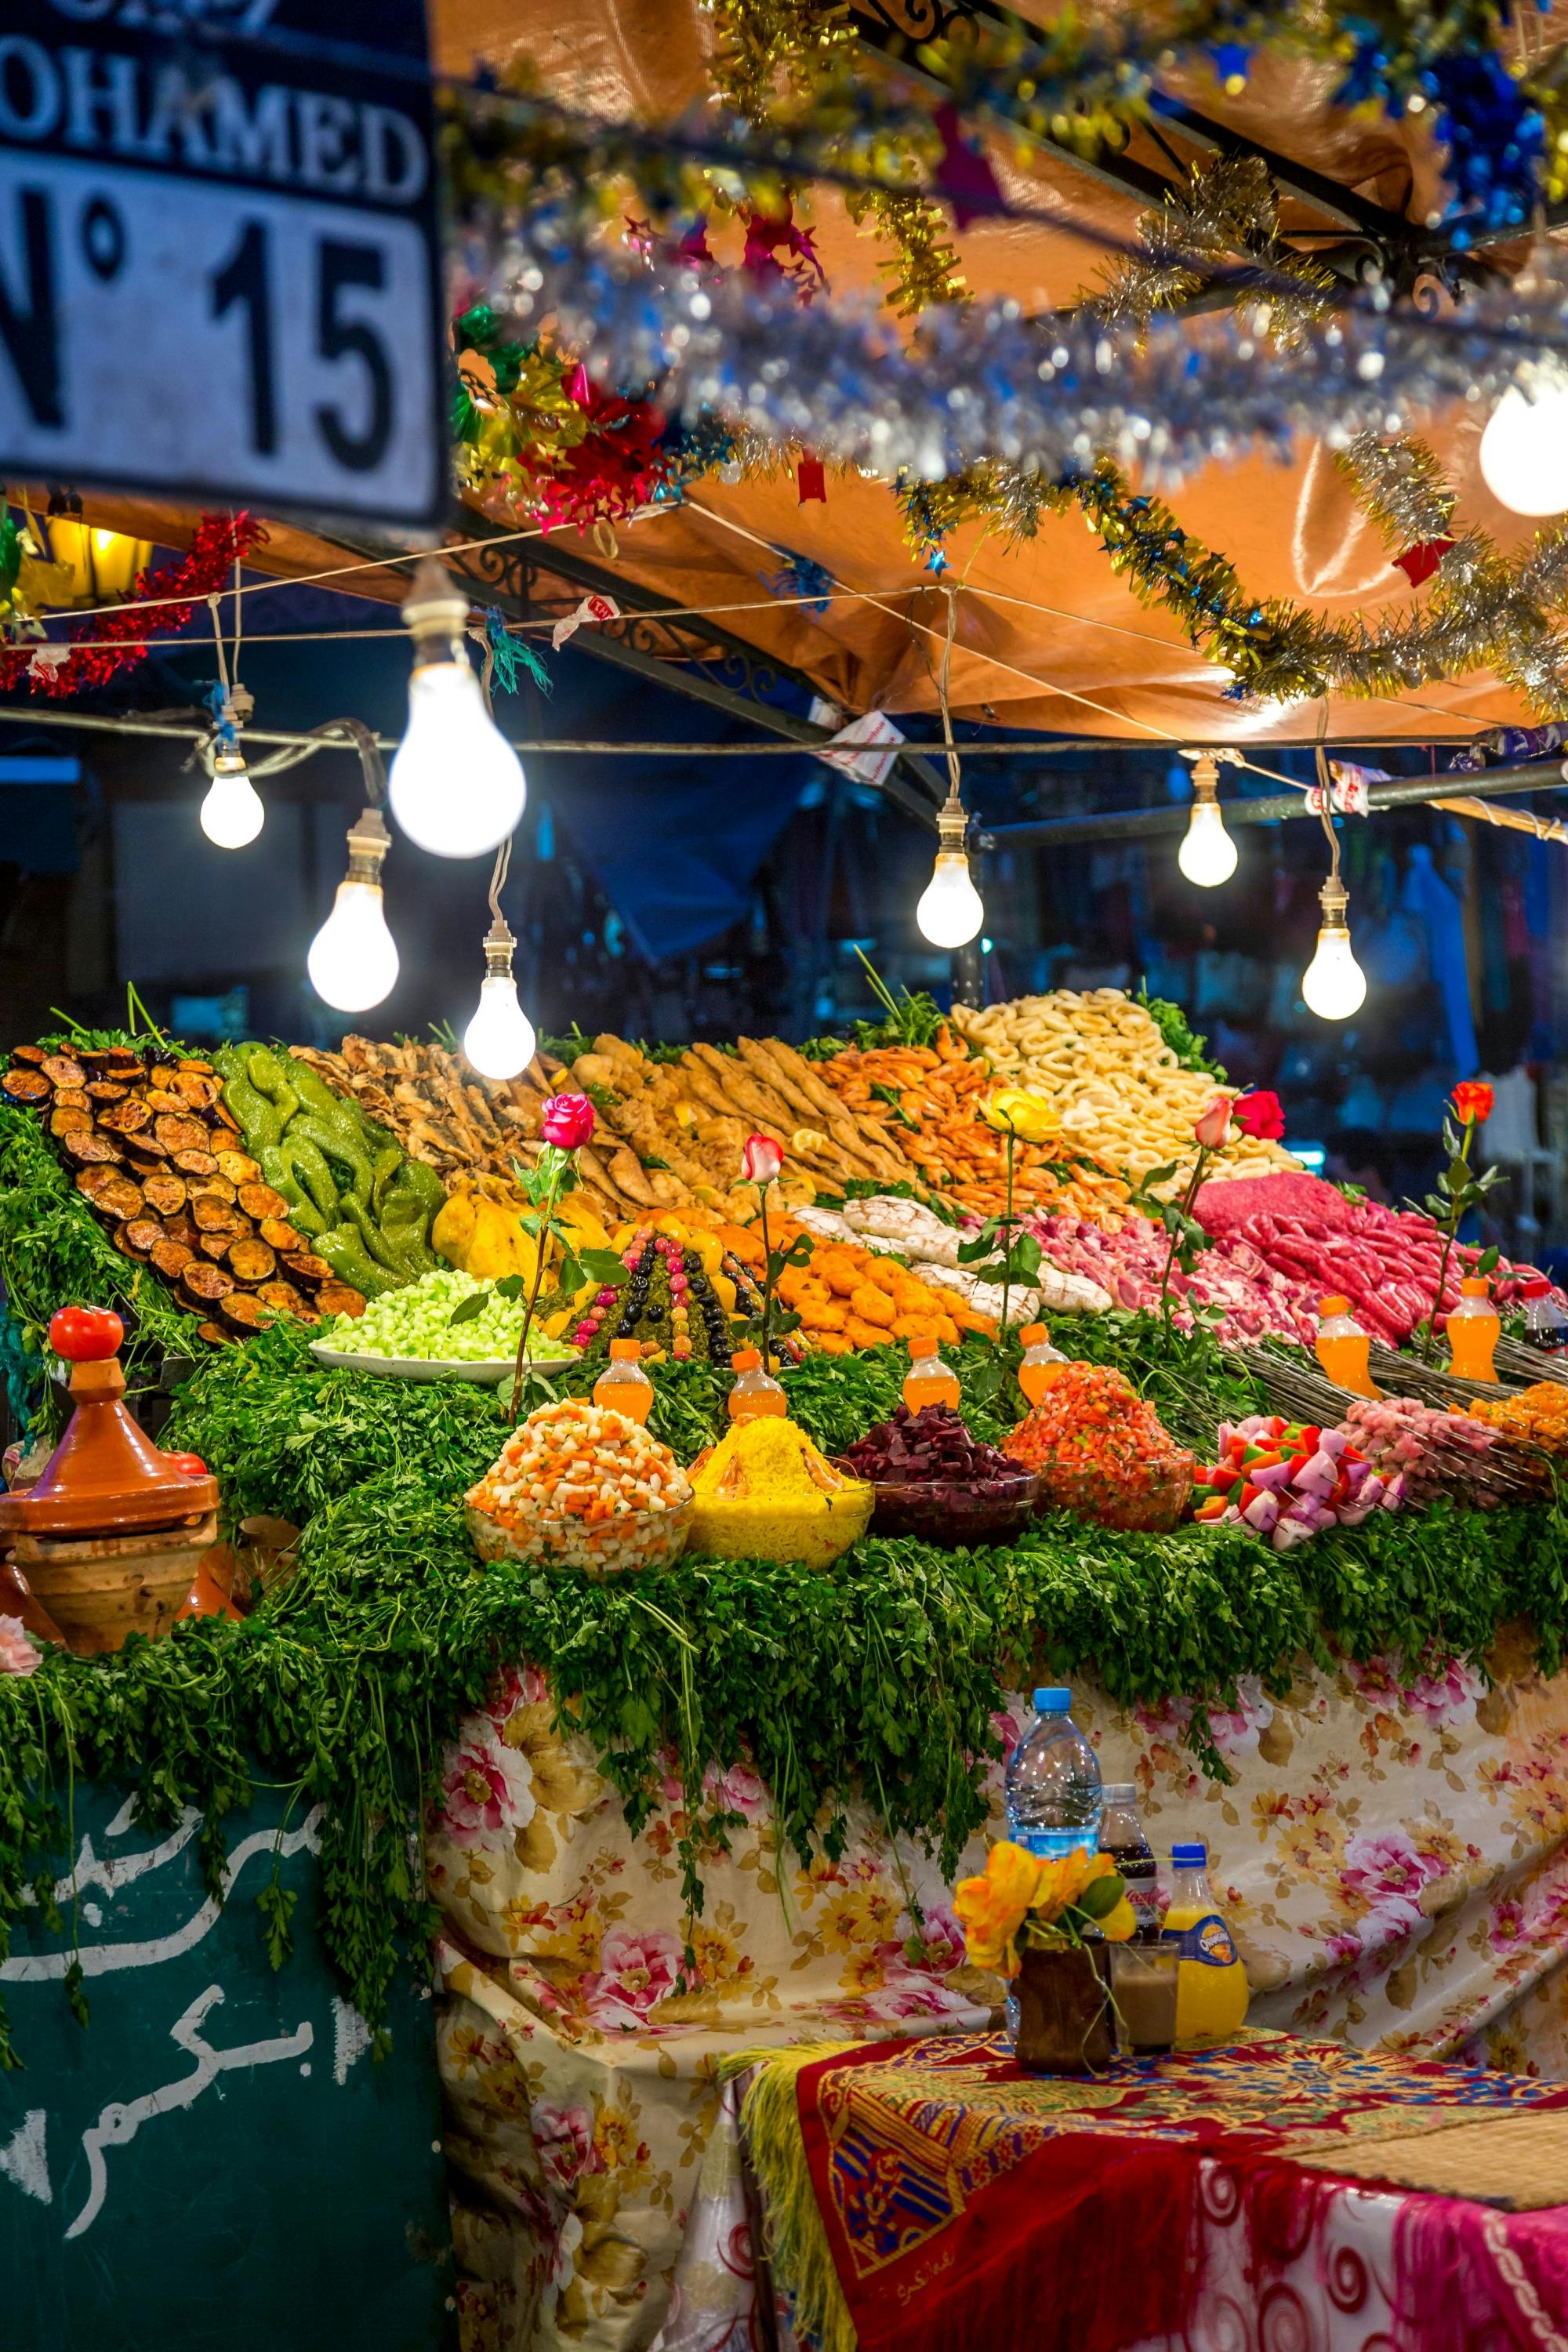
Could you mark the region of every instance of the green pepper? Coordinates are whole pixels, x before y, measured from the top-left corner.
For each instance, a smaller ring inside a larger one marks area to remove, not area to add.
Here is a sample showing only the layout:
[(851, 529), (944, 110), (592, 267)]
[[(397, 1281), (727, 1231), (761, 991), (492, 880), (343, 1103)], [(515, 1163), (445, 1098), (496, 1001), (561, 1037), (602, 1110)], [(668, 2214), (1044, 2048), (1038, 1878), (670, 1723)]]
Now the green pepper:
[(397, 1202), (381, 1217), (381, 1250), (378, 1255), (403, 1267), (411, 1279), (435, 1272), (435, 1257), (426, 1243), (426, 1213), (421, 1208), (412, 1216), (397, 1216)]
[(299, 1108), (299, 1097), (282, 1064), (265, 1047), (254, 1047), (246, 1057), (246, 1074), (251, 1085), (272, 1107), (278, 1117), (278, 1134), (266, 1137), (267, 1141), (276, 1141)]
[(368, 1210), (372, 1182), (371, 1162), (359, 1139), (346, 1123), (331, 1121), (315, 1112), (301, 1110), (290, 1122), (284, 1137), (288, 1145), (321, 1158), (323, 1166), (328, 1157), (346, 1171), (346, 1181), (337, 1189)]
[(315, 1238), (315, 1251), (329, 1263), (337, 1277), (372, 1298), (401, 1285), (369, 1257), (362, 1246), (359, 1235), (351, 1225), (343, 1224), (327, 1229)]
[(258, 1091), (239, 1066), (223, 1081), (223, 1100), (239, 1124), (245, 1142), (254, 1153), (277, 1141), (282, 1124), (280, 1112)]
[(321, 1150), (309, 1134), (300, 1133), (300, 1119), (292, 1119), (279, 1147), (326, 1223), (336, 1222), (340, 1199), (339, 1189)]
[(379, 1217), (388, 1191), (405, 1161), (405, 1153), (396, 1138), (373, 1122), (365, 1121), (364, 1125), (372, 1160), (372, 1183), (371, 1204), (374, 1213)]
[(345, 1195), (340, 1202), (342, 1230), (353, 1228), (358, 1234), (361, 1244), (366, 1255), (377, 1262), (398, 1282), (409, 1278), (410, 1271), (380, 1228), (358, 1201), (351, 1195)]
[(305, 1192), (281, 1146), (274, 1144), (261, 1147), (255, 1152), (264, 1178), (289, 1203), (289, 1220), (302, 1234), (319, 1236), (326, 1228), (327, 1221)]
[(432, 1271), (436, 1261), (426, 1244), (433, 1211), (426, 1179), (434, 1186), (437, 1200), (443, 1202), (446, 1195), (431, 1171), (416, 1169), (416, 1163), (405, 1161), (387, 1189), (379, 1215), (383, 1234), (392, 1252), (416, 1274)]

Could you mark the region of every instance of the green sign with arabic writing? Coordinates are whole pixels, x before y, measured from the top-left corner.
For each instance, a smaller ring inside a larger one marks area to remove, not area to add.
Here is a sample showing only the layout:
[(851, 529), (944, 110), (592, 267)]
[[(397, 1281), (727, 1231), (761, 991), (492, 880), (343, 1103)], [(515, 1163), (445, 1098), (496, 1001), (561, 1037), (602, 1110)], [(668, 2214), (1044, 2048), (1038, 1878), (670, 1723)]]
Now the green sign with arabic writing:
[[(316, 1817), (283, 1819), (281, 1797), (226, 1819), (230, 1897), (222, 1909), (207, 1896), (197, 1864), (198, 1816), (162, 1834), (137, 1827), (126, 1790), (78, 1783), (74, 1801), (75, 1864), (56, 1882), (63, 1933), (26, 1914), (0, 1977), (25, 2069), (0, 2077), (0, 2275), (7, 2281), (3, 2341), (16, 2352), (451, 2352), (455, 2292), (439, 2144), (440, 2115), (428, 1987), (408, 1973), (394, 1996), (391, 2055), (376, 2063), (364, 2024), (329, 1974), (314, 1937)], [(277, 1865), (281, 1885), (297, 1894), (294, 1957), (272, 1969), (255, 1899)], [(91, 2021), (72, 2018), (65, 1979), (74, 1952), (80, 1961)]]

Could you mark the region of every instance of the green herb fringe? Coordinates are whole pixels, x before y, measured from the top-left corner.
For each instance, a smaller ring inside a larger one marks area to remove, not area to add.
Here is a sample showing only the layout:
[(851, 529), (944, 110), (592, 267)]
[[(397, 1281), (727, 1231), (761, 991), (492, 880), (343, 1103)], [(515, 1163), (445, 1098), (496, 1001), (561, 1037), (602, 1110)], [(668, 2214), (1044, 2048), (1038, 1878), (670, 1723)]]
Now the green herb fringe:
[[(1188, 1737), (1205, 1770), (1224, 1777), (1204, 1704), (1231, 1705), (1243, 1675), (1283, 1693), (1299, 1660), (1398, 1653), (1412, 1670), (1483, 1655), (1504, 1621), (1532, 1620), (1542, 1672), (1556, 1670), (1565, 1598), (1564, 1548), (1554, 1511), (1376, 1517), (1357, 1531), (1323, 1534), (1287, 1559), (1229, 1528), (1124, 1537), (1066, 1517), (1039, 1523), (1013, 1550), (951, 1551), (913, 1541), (868, 1540), (833, 1570), (697, 1559), (615, 1583), (479, 1567), (465, 1529), (460, 1497), (499, 1452), (505, 1426), (491, 1391), (458, 1382), (416, 1385), (315, 1367), (301, 1328), (282, 1324), (204, 1362), (180, 1391), (165, 1444), (199, 1452), (222, 1480), (228, 1523), (265, 1509), (306, 1526), (295, 1580), (239, 1624), (204, 1618), (103, 1659), (52, 1654), (31, 1678), (0, 1677), (0, 1937), (62, 1841), (73, 1779), (105, 1776), (140, 1788), (142, 1822), (156, 1830), (191, 1803), (205, 1814), (203, 1864), (216, 1890), (225, 1817), (261, 1779), (327, 1809), (321, 1864), (327, 1952), (358, 2008), (379, 2024), (402, 1950), (421, 1943), (435, 1916), (410, 1867), (407, 1831), (434, 1790), (441, 1745), (505, 1661), (529, 1659), (548, 1674), (563, 1727), (590, 1738), (636, 1832), (657, 1808), (668, 1754), (678, 1755), (689, 1829), (679, 1848), (685, 1900), (700, 1911), (703, 1866), (735, 1824), (702, 1790), (707, 1768), (750, 1759), (772, 1787), (781, 1831), (800, 1853), (842, 1850), (851, 1794), (872, 1793), (891, 1832), (936, 1853), (946, 1872), (985, 1818), (983, 1773), (999, 1752), (992, 1720), (1000, 1692), (1092, 1669), (1121, 1706), (1186, 1694), (1198, 1701)], [(1139, 1318), (1110, 1314), (1074, 1325), (1074, 1349), (1128, 1369), (1179, 1437), (1209, 1447), (1216, 1421), (1257, 1409), (1260, 1396), (1242, 1360)], [(826, 1451), (838, 1452), (896, 1402), (902, 1362), (893, 1349), (786, 1370), (793, 1412)], [(724, 1375), (696, 1362), (661, 1370), (653, 1426), (687, 1461), (723, 1428)], [(1017, 1410), (988, 1397), (992, 1351), (970, 1344), (959, 1367), (971, 1425), (994, 1441)], [(574, 1367), (557, 1385), (584, 1388), (592, 1374)], [(268, 1918), (280, 1958), (288, 1922)]]

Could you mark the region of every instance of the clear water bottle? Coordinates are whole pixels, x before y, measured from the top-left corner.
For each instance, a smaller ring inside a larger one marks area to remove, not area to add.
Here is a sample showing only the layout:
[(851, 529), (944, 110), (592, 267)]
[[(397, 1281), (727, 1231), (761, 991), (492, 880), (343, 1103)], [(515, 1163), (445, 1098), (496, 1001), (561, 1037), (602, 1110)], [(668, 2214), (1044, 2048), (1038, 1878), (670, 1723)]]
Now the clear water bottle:
[[(1005, 1771), (1005, 1805), (1008, 1839), (1034, 1853), (1055, 1860), (1079, 1850), (1089, 1854), (1098, 1851), (1102, 1808), (1100, 1774), (1093, 1748), (1070, 1718), (1071, 1690), (1059, 1686), (1037, 1688), (1032, 1696), (1037, 1719), (1009, 1757)], [(1020, 2020), (1016, 1995), (1009, 1991), (1005, 2007), (1008, 2037), (1016, 2042)]]
[(1059, 1859), (1077, 1850), (1091, 1854), (1098, 1850), (1102, 1810), (1101, 1780), (1094, 1748), (1070, 1718), (1071, 1692), (1066, 1687), (1041, 1687), (1033, 1694), (1037, 1720), (1011, 1754), (1005, 1770), (1005, 1804), (1009, 1840), (1038, 1855)]

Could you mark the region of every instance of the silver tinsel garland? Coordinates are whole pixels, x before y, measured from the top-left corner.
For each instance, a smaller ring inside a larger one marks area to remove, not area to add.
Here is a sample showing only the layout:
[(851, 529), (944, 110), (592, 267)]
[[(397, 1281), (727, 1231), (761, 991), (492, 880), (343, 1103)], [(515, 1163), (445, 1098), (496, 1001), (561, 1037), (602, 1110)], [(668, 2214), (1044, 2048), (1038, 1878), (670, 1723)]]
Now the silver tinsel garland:
[(1400, 434), (1416, 418), (1456, 402), (1494, 401), (1544, 347), (1564, 348), (1562, 306), (1518, 329), (1478, 315), (1434, 321), (1366, 301), (1315, 329), (1289, 352), (1248, 318), (1153, 319), (1144, 334), (1110, 328), (1088, 311), (1027, 316), (1014, 299), (936, 308), (908, 340), (871, 306), (820, 298), (804, 306), (788, 284), (632, 259), (553, 226), (538, 213), (471, 256), (494, 303), (525, 337), (545, 320), (597, 379), (620, 388), (644, 387), (686, 425), (710, 413), (762, 436), (876, 470), (937, 480), (990, 457), (1026, 464), (1054, 477), (1108, 455), (1163, 487), (1257, 446), (1284, 453), (1297, 435), (1320, 436), (1342, 449), (1360, 433)]

